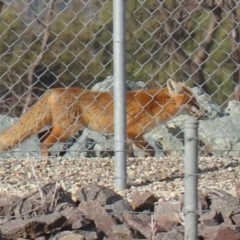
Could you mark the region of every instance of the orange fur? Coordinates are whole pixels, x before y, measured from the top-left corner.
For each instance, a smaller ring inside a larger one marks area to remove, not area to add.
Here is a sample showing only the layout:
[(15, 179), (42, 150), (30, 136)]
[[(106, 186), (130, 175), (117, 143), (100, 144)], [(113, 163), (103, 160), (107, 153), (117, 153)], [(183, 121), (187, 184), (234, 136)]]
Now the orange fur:
[[(81, 128), (88, 128), (92, 130), (107, 133), (113, 133), (114, 129), (113, 122), (114, 109), (113, 98), (113, 94), (109, 92), (100, 92), (76, 88), (58, 88), (48, 90), (38, 102), (14, 124), (0, 134), (0, 151), (9, 150), (32, 135), (38, 133), (44, 126), (51, 126), (50, 130), (41, 140), (41, 151), (43, 156), (48, 156), (48, 149), (57, 142), (62, 142), (73, 136)], [(138, 148), (145, 149), (146, 155), (154, 155), (154, 150), (142, 136), (157, 125), (165, 122), (171, 119), (184, 110), (191, 115), (199, 117), (205, 114), (198, 106), (197, 102), (191, 91), (184, 84), (175, 82), (173, 80), (169, 80), (166, 88), (150, 90), (140, 90), (127, 92), (126, 96), (127, 106), (126, 104), (127, 134), (128, 141), (133, 142)]]

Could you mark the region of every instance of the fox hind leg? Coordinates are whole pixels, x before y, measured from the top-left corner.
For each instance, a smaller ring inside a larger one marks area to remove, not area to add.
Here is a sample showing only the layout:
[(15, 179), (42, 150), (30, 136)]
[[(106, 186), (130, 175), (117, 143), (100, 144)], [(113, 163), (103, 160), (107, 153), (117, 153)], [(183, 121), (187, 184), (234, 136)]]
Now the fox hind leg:
[(128, 138), (127, 141), (127, 146), (126, 144), (127, 148), (127, 152), (126, 152), (128, 157), (134, 157), (134, 152), (133, 145), (132, 140), (131, 142)]
[(38, 138), (40, 142), (40, 143), (44, 142), (44, 141), (50, 134), (52, 130), (52, 128), (45, 130), (38, 133)]
[[(147, 157), (149, 156), (152, 157), (155, 155), (155, 149), (146, 141), (142, 135), (138, 135), (140, 136), (130, 138), (132, 143), (137, 149), (142, 150), (145, 152), (144, 156)], [(134, 155), (133, 153), (133, 149), (132, 152), (133, 156)]]
[(48, 157), (49, 155), (49, 148), (51, 148), (55, 143), (60, 142), (66, 141), (67, 139), (71, 137), (70, 135), (69, 137), (68, 130), (66, 129), (62, 129), (62, 127), (60, 125), (56, 124), (50, 129), (46, 131), (39, 135), (41, 138), (40, 137), (41, 147), (41, 153), (43, 157)]

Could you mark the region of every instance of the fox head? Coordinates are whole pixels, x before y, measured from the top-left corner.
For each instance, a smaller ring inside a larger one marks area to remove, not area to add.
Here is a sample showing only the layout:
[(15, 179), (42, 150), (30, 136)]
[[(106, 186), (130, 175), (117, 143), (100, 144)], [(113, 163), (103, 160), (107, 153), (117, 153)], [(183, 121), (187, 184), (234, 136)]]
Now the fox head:
[(188, 115), (193, 116), (198, 119), (206, 116), (206, 110), (200, 107), (193, 93), (185, 84), (181, 82), (177, 82), (171, 79), (168, 79), (167, 82), (167, 87), (170, 95), (174, 100), (177, 105), (181, 107), (181, 110), (187, 113)]

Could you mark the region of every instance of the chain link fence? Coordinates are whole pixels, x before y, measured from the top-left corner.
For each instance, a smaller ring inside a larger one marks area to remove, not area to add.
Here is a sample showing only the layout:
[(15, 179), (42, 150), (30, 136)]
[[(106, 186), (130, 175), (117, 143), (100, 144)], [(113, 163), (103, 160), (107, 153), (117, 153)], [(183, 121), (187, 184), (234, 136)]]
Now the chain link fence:
[[(52, 1), (48, 2), (40, 1), (36, 3), (32, 1), (6, 1), (2, 3), (1, 16), (2, 21), (1, 40), (2, 48), (1, 61), (1, 113), (13, 117), (19, 117), (29, 109), (48, 89), (60, 87), (78, 87), (90, 89), (97, 83), (103, 83), (93, 89), (111, 91), (111, 81), (102, 82), (108, 77), (113, 75), (113, 42), (112, 3), (107, 1), (96, 2), (92, 1)], [(225, 1), (221, 4), (204, 2), (184, 1), (181, 5), (179, 2), (139, 1), (126, 2), (126, 75), (129, 80), (128, 89), (147, 88), (157, 89), (163, 86), (169, 78), (179, 81), (185, 81), (190, 87), (197, 86), (201, 89), (216, 103), (223, 108), (227, 106), (229, 100), (238, 99), (238, 47), (237, 4), (233, 1)]]
[[(0, 133), (23, 115), (42, 97), (51, 92), (52, 96), (60, 97), (52, 104), (50, 96), (46, 102), (40, 102), (40, 108), (45, 111), (52, 110), (57, 118), (53, 126), (48, 118), (39, 128), (36, 135), (18, 144), (13, 150), (0, 153), (3, 159), (1, 163), (1, 193), (25, 193), (30, 190), (39, 189), (50, 181), (59, 183), (72, 193), (80, 186), (96, 182), (108, 187), (113, 187), (113, 164), (109, 157), (114, 157), (113, 106), (113, 79), (114, 71), (113, 0), (6, 0), (0, 2), (0, 100)], [(218, 1), (130, 0), (125, 2), (125, 56), (126, 84), (127, 90), (136, 91), (134, 96), (128, 96), (127, 101), (140, 104), (130, 106), (139, 130), (137, 135), (133, 135), (133, 130), (128, 130), (126, 138), (133, 144), (126, 143), (126, 153), (136, 158), (129, 158), (126, 165), (129, 190), (122, 191), (121, 194), (131, 200), (131, 194), (137, 191), (151, 190), (162, 201), (183, 195), (183, 179), (184, 123), (186, 115), (178, 115), (169, 109), (157, 121), (151, 113), (144, 116), (145, 122), (135, 116), (141, 114), (140, 108), (146, 111), (148, 105), (161, 91), (163, 87), (176, 90), (172, 96), (179, 94), (180, 82), (184, 82), (195, 96), (200, 107), (206, 111), (205, 119), (199, 120), (198, 137), (199, 173), (194, 175), (199, 178), (199, 189), (203, 191), (212, 187), (217, 187), (235, 195), (240, 147), (238, 122), (240, 111), (240, 87), (239, 4), (235, 0)], [(18, 127), (30, 137), (32, 133), (31, 123), (41, 118), (31, 113)], [(45, 150), (40, 148), (39, 139), (50, 151), (50, 160), (36, 161)], [(103, 112), (95, 114), (89, 111), (95, 99)], [(60, 128), (65, 120), (65, 116), (75, 119), (65, 130)], [(81, 106), (81, 111), (73, 104), (80, 94), (85, 106)], [(69, 89), (69, 95), (61, 91), (55, 88)], [(166, 110), (167, 102), (157, 107)], [(173, 79), (173, 85), (167, 85), (167, 79)], [(188, 103), (194, 100), (188, 91)], [(128, 110), (127, 125), (130, 129), (128, 120), (132, 117)], [(138, 89), (143, 89), (147, 95), (141, 95)], [(18, 133), (14, 130), (9, 135), (14, 137)], [(161, 122), (153, 129), (154, 121)], [(80, 92), (70, 88), (82, 88)], [(98, 91), (95, 95), (87, 90)], [(76, 116), (82, 118), (80, 125)], [(57, 136), (59, 130), (63, 130), (62, 134)], [(81, 130), (81, 124), (87, 127)], [(46, 145), (57, 142), (54, 146)], [(101, 134), (94, 131), (101, 130)], [(142, 132), (147, 132), (143, 137)]]
[[(85, 88), (89, 88), (113, 74), (112, 63), (113, 56), (112, 41), (112, 3), (108, 1), (37, 1), (6, 1), (2, 3), (1, 16), (1, 47), (2, 51), (1, 60), (1, 94), (2, 98), (1, 113), (19, 117), (23, 113), (49, 88), (58, 87), (75, 86)], [(168, 78), (187, 81), (190, 86), (196, 85), (200, 87), (214, 99), (219, 105), (224, 106), (230, 98), (239, 98), (234, 96), (234, 87), (237, 96), (238, 77), (238, 35), (237, 6), (235, 1), (225, 1), (220, 5), (217, 1), (209, 3), (204, 1), (200, 4), (193, 1), (185, 1), (181, 4), (177, 1), (170, 2), (148, 1), (132, 1), (126, 3), (126, 70), (128, 79), (132, 81), (143, 81), (148, 87), (155, 88), (164, 84)]]

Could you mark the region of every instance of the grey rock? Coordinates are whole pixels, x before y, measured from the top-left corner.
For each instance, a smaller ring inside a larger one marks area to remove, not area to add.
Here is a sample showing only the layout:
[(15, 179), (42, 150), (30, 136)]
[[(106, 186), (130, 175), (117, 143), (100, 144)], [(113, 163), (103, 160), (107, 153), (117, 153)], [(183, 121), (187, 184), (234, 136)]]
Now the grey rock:
[(104, 152), (108, 152), (111, 157), (113, 154), (113, 147), (114, 149), (113, 140), (113, 134), (108, 134), (100, 133), (93, 131), (89, 129), (84, 129), (80, 137), (76, 138), (76, 142), (69, 148), (64, 156), (64, 158), (73, 157), (98, 157), (103, 156)]
[[(206, 151), (211, 153), (211, 155), (222, 157), (231, 157), (229, 156), (235, 157), (239, 156), (240, 143), (240, 139), (237, 133), (240, 131), (240, 126), (238, 122), (240, 115), (234, 115), (232, 116), (226, 116), (212, 120), (201, 121), (199, 125), (199, 136), (200, 140), (204, 143)], [(237, 149), (239, 151), (233, 151)]]
[[(205, 155), (209, 155), (217, 157), (240, 157), (240, 139), (237, 133), (240, 132), (240, 127), (239, 123), (240, 115), (240, 104), (236, 103), (236, 101), (230, 101), (225, 112), (228, 114), (222, 115), (221, 110), (217, 106), (210, 102), (210, 105), (205, 104), (205, 106), (211, 106), (212, 111), (208, 110), (209, 119), (203, 120), (199, 120), (199, 140), (201, 144), (200, 154)], [(150, 142), (156, 142), (158, 141), (166, 155), (175, 156), (181, 156), (183, 152), (184, 146), (184, 123), (187, 117), (187, 115), (182, 114), (171, 120), (162, 125), (160, 125), (150, 131), (145, 137)]]
[(196, 87), (195, 87), (191, 89), (193, 93), (196, 97), (197, 101), (201, 107), (202, 107), (207, 111), (207, 115), (208, 119), (215, 119), (216, 117), (223, 116), (223, 111), (220, 106), (219, 106), (212, 101), (210, 96), (204, 93), (200, 88)]
[[(92, 87), (92, 90), (97, 91), (102, 91), (113, 92), (114, 84), (113, 86), (114, 81), (113, 76), (108, 76), (105, 80), (96, 84)], [(126, 84), (127, 90), (136, 90), (141, 88), (142, 89), (146, 88), (146, 84), (145, 83), (141, 81), (135, 82), (128, 80), (126, 80)]]
[(224, 111), (225, 115), (231, 115), (229, 116), (239, 115), (240, 113), (240, 102), (235, 100), (230, 100), (232, 101), (229, 101), (227, 106)]

